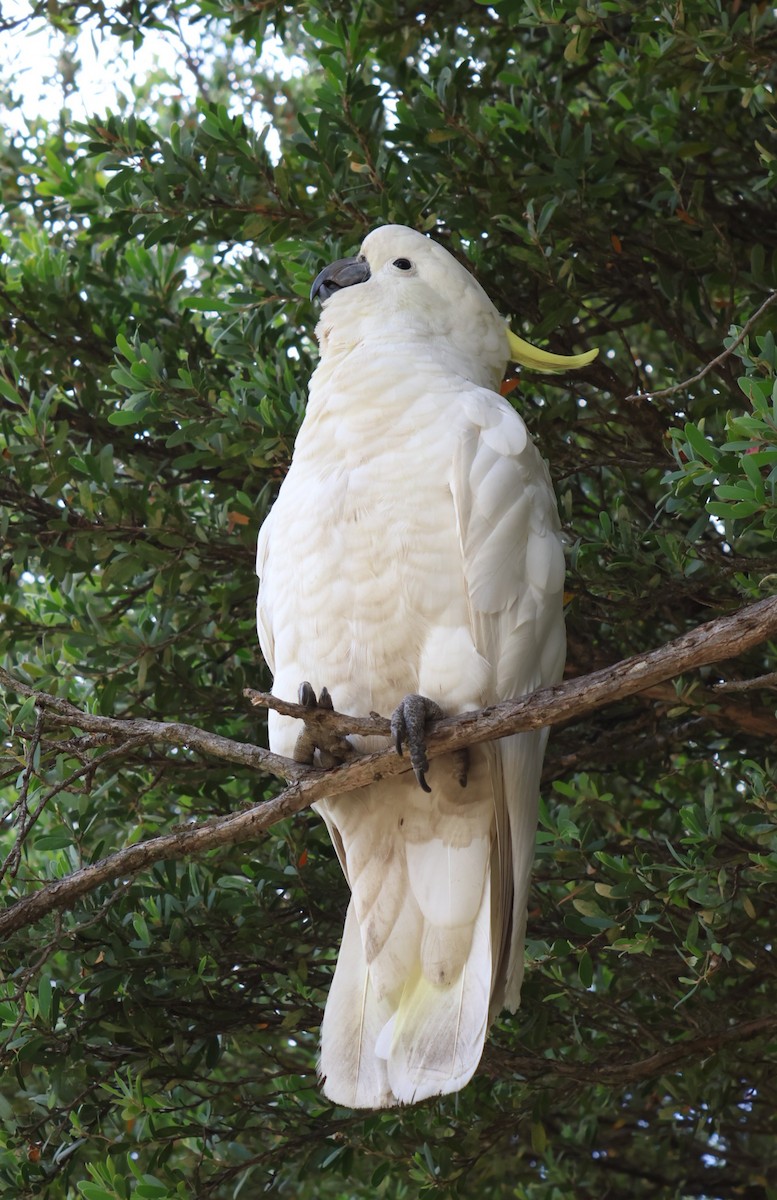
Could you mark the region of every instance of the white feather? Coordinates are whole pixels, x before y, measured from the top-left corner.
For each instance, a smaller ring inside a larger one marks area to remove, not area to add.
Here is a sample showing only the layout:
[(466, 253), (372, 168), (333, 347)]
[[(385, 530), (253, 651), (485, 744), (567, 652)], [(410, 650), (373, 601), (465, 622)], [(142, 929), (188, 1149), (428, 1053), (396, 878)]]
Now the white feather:
[(393, 1095), (388, 1080), (386, 1063), (375, 1051), (376, 1040), (392, 1013), (389, 1004), (376, 998), (365, 959), (359, 927), (352, 901), (348, 908), (338, 960), (322, 1024), (322, 1039), (319, 1069), (327, 1094), (334, 1102), (351, 1108), (380, 1107), (392, 1103)]

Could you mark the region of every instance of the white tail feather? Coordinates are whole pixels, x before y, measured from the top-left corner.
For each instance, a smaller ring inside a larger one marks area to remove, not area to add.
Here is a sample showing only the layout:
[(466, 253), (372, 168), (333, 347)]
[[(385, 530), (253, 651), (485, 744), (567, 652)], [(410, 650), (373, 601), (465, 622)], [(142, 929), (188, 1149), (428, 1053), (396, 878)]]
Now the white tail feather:
[(404, 988), (397, 1012), (391, 1023), (391, 1042), (387, 1065), (389, 1083), (397, 1102), (414, 1103), (431, 1096), (457, 1091), (470, 1080), (479, 1063), (487, 1030), (491, 967), (490, 913), (490, 881), (487, 881), (472, 937), (470, 953), (457, 978), (448, 985), (439, 986), (429, 981), (419, 970)]
[(381, 1108), (394, 1102), (388, 1079), (385, 1061), (376, 1054), (376, 1040), (391, 1015), (391, 1004), (377, 999), (371, 984), (353, 901), (349, 904), (339, 956), (323, 1019), (319, 1070), (325, 1095), (334, 1102), (352, 1108)]

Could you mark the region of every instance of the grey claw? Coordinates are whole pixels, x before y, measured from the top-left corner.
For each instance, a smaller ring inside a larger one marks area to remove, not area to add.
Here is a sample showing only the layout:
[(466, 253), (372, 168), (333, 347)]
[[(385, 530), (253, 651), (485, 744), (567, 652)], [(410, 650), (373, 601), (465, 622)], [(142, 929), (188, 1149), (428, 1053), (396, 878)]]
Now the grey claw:
[(418, 769), (414, 769), (414, 773), (418, 783), (423, 791), (426, 793), (431, 793), (431, 788), (427, 783), (425, 777), (424, 770)]
[(391, 734), (397, 753), (402, 757), (404, 745), (408, 747), (412, 766), (419, 785), (423, 791), (428, 793), (432, 790), (426, 782), (425, 773), (429, 768), (425, 745), (425, 727), (427, 723), (443, 716), (442, 710), (437, 704), (426, 697), (413, 694), (405, 697), (391, 716)]

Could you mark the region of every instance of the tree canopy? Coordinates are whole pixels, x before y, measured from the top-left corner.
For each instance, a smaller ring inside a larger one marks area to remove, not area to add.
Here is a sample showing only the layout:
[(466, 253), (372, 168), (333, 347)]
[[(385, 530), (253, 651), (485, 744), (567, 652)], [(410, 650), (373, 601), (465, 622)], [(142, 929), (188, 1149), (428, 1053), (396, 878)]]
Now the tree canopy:
[[(348, 891), (320, 820), (306, 810), (199, 853), (182, 836), (280, 794), (283, 783), (246, 756), (218, 757), (213, 738), (266, 746), (265, 722), (242, 691), (269, 686), (254, 627), (256, 533), (289, 463), (316, 354), (310, 281), (324, 263), (353, 252), (370, 228), (390, 220), (428, 231), (470, 267), (516, 331), (565, 354), (600, 346), (599, 359), (574, 378), (513, 375), (505, 386), (549, 461), (568, 544), (569, 678), (642, 654), (774, 592), (777, 458), (777, 154), (777, 17), (772, 5), (735, 0), (519, 0), (305, 4), (220, 0), (35, 1), (0, 23), (7, 44), (46, 22), (61, 39), (62, 112), (0, 127), (0, 654), (6, 722), (0, 746), (0, 850), (5, 908), (119, 851), (171, 834), (160, 860), (101, 881), (8, 934), (0, 949), (0, 1195), (66, 1200), (282, 1195), (306, 1198), (777, 1197), (773, 911), (777, 878), (777, 798), (773, 771), (775, 641), (573, 718), (551, 735), (544, 777), (522, 1010), (495, 1023), (478, 1075), (460, 1095), (376, 1115), (334, 1108), (320, 1096), (315, 1073), (318, 1025), (339, 942)], [(160, 29), (181, 52), (132, 79), (133, 99), (78, 123), (69, 110), (83, 78), (75, 35), (84, 31), (136, 49)], [(137, 720), (197, 726), (164, 740)], [(11, 70), (1, 88), (10, 115), (17, 87)]]

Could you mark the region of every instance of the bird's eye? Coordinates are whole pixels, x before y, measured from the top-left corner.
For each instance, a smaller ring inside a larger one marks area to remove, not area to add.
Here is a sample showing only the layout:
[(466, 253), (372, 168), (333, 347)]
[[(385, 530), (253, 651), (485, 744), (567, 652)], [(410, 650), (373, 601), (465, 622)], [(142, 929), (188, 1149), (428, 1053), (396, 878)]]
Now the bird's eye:
[(393, 265), (397, 268), (404, 271), (410, 270), (412, 267), (412, 263), (406, 258), (399, 258), (393, 261)]

